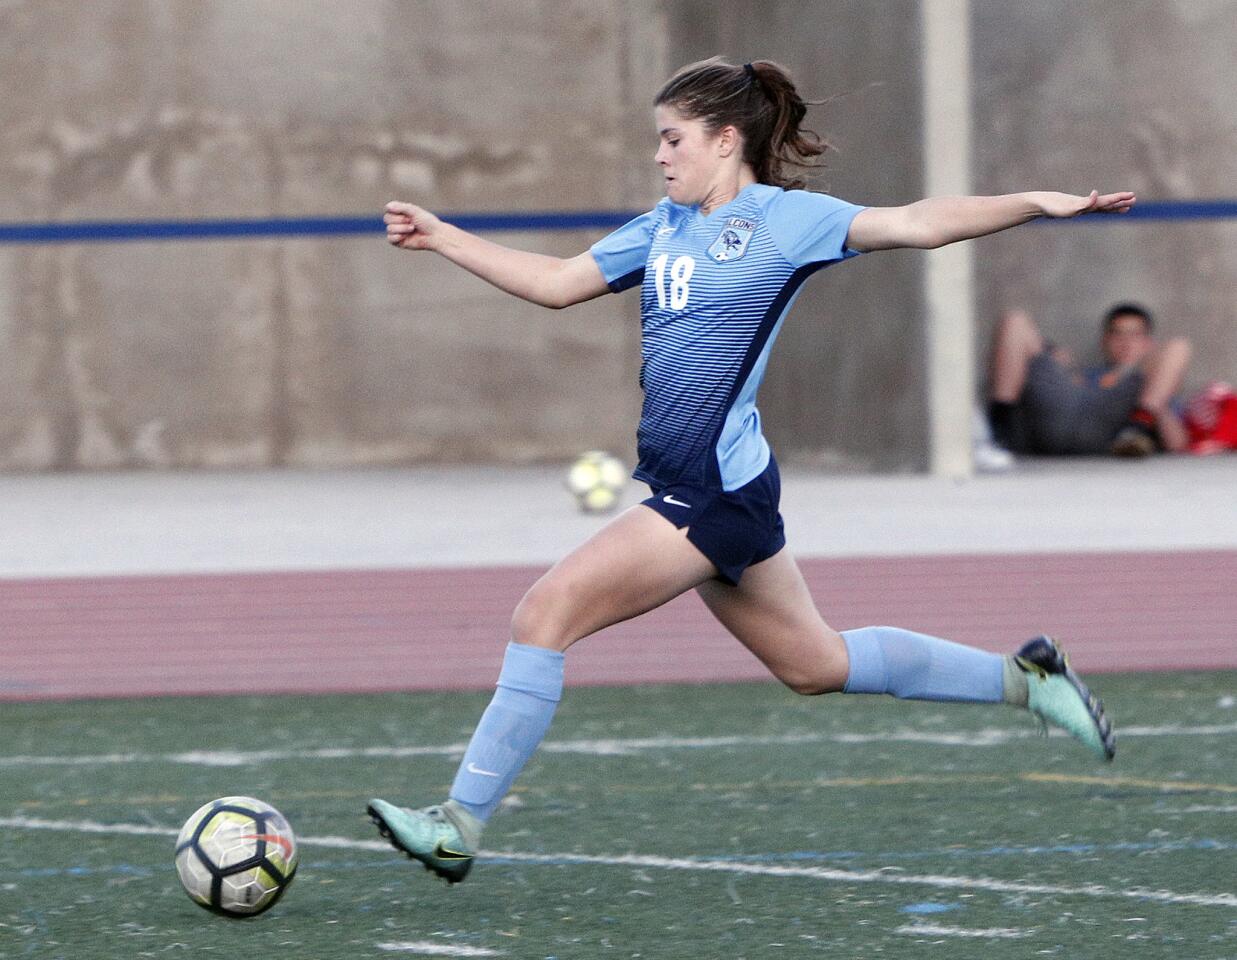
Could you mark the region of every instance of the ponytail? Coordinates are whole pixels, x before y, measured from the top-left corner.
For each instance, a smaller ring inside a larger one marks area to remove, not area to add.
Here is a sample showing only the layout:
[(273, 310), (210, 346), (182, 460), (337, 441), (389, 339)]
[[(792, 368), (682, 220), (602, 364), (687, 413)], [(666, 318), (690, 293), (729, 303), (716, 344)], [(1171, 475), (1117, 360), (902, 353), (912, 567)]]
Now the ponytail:
[(743, 160), (751, 166), (758, 182), (790, 189), (803, 188), (804, 179), (787, 176), (785, 167), (813, 168), (821, 166), (816, 160), (830, 147), (817, 134), (801, 127), (809, 102), (800, 97), (787, 70), (773, 61), (759, 60), (739, 66), (729, 64), (716, 57), (684, 67), (669, 80), (655, 98), (655, 105), (671, 106), (687, 117), (703, 121), (712, 132), (731, 124), (741, 133), (744, 145)]

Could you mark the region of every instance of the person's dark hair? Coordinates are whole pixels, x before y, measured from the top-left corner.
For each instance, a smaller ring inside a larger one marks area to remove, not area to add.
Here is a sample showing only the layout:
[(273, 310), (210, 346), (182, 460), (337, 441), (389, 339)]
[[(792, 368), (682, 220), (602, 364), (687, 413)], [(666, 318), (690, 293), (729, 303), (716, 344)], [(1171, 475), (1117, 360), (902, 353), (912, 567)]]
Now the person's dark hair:
[(1151, 334), (1154, 330), (1154, 321), (1153, 316), (1149, 310), (1138, 303), (1130, 302), (1122, 302), (1111, 307), (1104, 316), (1102, 330), (1106, 334), (1111, 331), (1114, 320), (1119, 316), (1131, 315), (1139, 317), (1143, 322), (1146, 334)]
[(655, 106), (669, 105), (686, 117), (703, 121), (712, 133), (732, 124), (743, 137), (743, 160), (751, 166), (758, 182), (790, 189), (803, 188), (804, 179), (787, 176), (785, 166), (808, 168), (820, 166), (815, 160), (830, 147), (814, 132), (801, 127), (809, 102), (800, 97), (787, 70), (775, 62), (760, 59), (737, 67), (715, 57), (682, 67), (663, 87), (654, 100)]

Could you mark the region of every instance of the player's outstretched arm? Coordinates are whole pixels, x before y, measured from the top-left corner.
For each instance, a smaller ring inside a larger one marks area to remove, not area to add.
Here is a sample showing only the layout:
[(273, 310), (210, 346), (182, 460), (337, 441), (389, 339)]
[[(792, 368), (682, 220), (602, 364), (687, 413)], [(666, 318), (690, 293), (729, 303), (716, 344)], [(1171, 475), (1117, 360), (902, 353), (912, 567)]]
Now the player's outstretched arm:
[(1096, 190), (1085, 196), (1043, 191), (1000, 196), (969, 196), (928, 198), (902, 207), (867, 208), (855, 216), (848, 233), (847, 246), (862, 251), (902, 248), (929, 249), (997, 232), (1040, 217), (1067, 218), (1089, 213), (1125, 213), (1134, 205), (1134, 193), (1124, 192), (1100, 195)]
[(608, 292), (609, 287), (590, 252), (566, 259), (517, 250), (489, 241), (444, 222), (432, 213), (411, 203), (393, 201), (386, 205), (384, 216), (388, 242), (401, 249), (433, 251), (504, 291), (531, 302), (553, 308), (560, 308), (594, 298)]

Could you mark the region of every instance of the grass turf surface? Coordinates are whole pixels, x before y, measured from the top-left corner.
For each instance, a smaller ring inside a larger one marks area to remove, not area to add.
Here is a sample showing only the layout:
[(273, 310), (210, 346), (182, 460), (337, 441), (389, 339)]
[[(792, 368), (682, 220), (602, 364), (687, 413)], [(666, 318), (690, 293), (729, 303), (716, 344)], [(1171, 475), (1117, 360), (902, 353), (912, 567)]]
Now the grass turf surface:
[[(1237, 900), (1233, 894), (1237, 812), (1237, 673), (1104, 675), (1095, 684), (1118, 724), (1118, 761), (1107, 767), (1065, 738), (1038, 739), (1031, 718), (1005, 708), (906, 703), (871, 697), (798, 698), (773, 685), (569, 689), (546, 745), (519, 779), (513, 801), (491, 821), (482, 858), (465, 884), (451, 888), (382, 846), (362, 812), (370, 795), (423, 805), (445, 796), (458, 755), (489, 695), (451, 694), (132, 700), (0, 705), (0, 957), (288, 956), (322, 958), (442, 955), (536, 958), (867, 957), (1237, 957)], [(183, 896), (170, 861), (174, 832), (202, 801), (239, 792), (278, 805), (304, 840), (297, 883), (272, 911), (253, 921), (230, 921), (209, 915)], [(424, 750), (394, 758), (385, 747)]]

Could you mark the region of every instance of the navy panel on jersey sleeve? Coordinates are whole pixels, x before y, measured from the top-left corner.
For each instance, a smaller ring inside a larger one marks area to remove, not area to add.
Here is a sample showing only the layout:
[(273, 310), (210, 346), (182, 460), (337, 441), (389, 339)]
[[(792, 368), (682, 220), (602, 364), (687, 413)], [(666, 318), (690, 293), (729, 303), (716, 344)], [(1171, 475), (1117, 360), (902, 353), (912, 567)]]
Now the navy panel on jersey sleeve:
[(642, 282), (655, 225), (662, 216), (660, 206), (651, 211), (635, 218), (591, 246), (590, 250), (612, 292), (618, 293)]
[(784, 256), (796, 267), (844, 260), (861, 252), (845, 246), (852, 219), (865, 208), (828, 195), (801, 190), (784, 191), (770, 203), (767, 212), (767, 224), (774, 241)]

